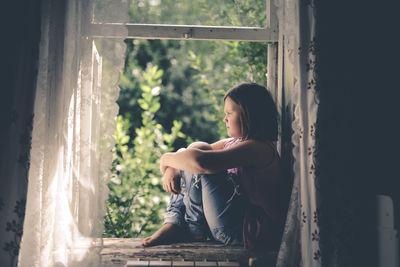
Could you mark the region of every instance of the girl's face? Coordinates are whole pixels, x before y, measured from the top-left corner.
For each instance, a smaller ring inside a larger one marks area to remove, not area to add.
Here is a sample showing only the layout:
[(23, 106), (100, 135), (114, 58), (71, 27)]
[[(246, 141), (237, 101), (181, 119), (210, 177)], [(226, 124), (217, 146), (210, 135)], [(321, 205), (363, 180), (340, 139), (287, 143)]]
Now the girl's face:
[(223, 120), (226, 126), (228, 136), (235, 138), (240, 138), (243, 136), (241, 124), (242, 124), (241, 119), (241, 110), (240, 106), (233, 101), (230, 97), (225, 98), (224, 109), (225, 116)]

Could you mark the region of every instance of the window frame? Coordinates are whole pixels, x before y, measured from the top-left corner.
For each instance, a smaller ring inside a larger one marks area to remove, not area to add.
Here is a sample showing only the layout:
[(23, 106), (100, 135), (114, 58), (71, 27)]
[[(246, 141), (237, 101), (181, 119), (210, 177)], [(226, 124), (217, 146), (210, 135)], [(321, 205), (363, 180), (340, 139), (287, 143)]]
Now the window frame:
[(137, 39), (162, 39), (185, 40), (213, 40), (261, 42), (278, 42), (278, 27), (276, 11), (276, 6), (271, 2), (274, 0), (266, 0), (266, 27), (243, 27), (221, 26), (184, 25), (162, 24), (142, 24), (120, 23), (94, 23), (93, 6), (92, 2), (84, 8), (89, 16), (85, 16), (89, 19), (82, 29), (84, 37), (95, 38), (114, 38)]

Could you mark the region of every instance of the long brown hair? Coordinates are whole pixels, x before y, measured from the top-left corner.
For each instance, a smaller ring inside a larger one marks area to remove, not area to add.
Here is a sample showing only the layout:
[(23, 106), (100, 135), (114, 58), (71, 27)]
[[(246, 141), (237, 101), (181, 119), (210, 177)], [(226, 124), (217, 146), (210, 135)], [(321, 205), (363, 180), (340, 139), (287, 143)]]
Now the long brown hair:
[(278, 134), (278, 115), (276, 105), (269, 91), (265, 87), (255, 83), (243, 83), (228, 90), (224, 97), (224, 102), (228, 97), (241, 107), (241, 124), (243, 136), (242, 139), (245, 140), (252, 139), (265, 142), (266, 141), (272, 142), (277, 140)]

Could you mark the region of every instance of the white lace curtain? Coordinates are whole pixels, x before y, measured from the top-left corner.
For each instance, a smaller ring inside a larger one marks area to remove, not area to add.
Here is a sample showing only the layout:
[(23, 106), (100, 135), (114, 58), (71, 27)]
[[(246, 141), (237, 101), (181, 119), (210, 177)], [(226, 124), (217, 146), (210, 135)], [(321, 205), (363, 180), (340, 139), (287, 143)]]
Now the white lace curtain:
[[(83, 28), (88, 21), (92, 4), (87, 0), (83, 1), (67, 0), (42, 0), (41, 40), (34, 112), (31, 155), (26, 210), (19, 260), (19, 266), (100, 266), (99, 251), (102, 245), (101, 240), (103, 229), (103, 217), (105, 213), (105, 201), (108, 195), (107, 185), (111, 160), (111, 150), (114, 145), (112, 135), (115, 128), (115, 117), (118, 111), (117, 103), (118, 89), (117, 85), (120, 71), (122, 67), (125, 50), (123, 39), (94, 40), (84, 36)], [(114, 14), (118, 14), (121, 22), (127, 21), (127, 9), (120, 6), (113, 6)], [(108, 6), (99, 5), (98, 10), (106, 13)]]
[(293, 172), (294, 180), (285, 229), (277, 262), (277, 267), (290, 267), (294, 266), (315, 267), (321, 266), (321, 259), (318, 218), (318, 193), (315, 181), (315, 166), (314, 162), (315, 142), (315, 129), (317, 116), (318, 100), (315, 89), (316, 84), (315, 69), (315, 46), (314, 42), (316, 21), (313, 0), (284, 0), (280, 1), (274, 0), (278, 8), (279, 30), (283, 37), (282, 41), (283, 53), (286, 59), (284, 63), (286, 68), (284, 82), (285, 86), (284, 90), (290, 90), (289, 104), (292, 109), (292, 126), (293, 134), (291, 139), (293, 147), (292, 153), (294, 160)]

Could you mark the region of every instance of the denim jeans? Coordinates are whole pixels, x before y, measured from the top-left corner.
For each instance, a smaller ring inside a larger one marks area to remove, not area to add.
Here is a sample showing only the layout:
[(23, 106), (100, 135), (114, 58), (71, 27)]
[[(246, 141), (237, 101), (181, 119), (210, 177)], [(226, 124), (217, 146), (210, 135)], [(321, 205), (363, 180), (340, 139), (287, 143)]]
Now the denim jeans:
[(181, 193), (177, 194), (172, 194), (167, 209), (167, 213), (164, 219), (164, 223), (172, 223), (188, 229), (191, 234), (207, 236), (211, 233), (212, 237), (216, 240), (228, 245), (235, 245), (242, 244), (242, 231), (243, 223), (244, 203), (237, 177), (227, 173), (207, 174), (193, 174), (181, 171)]

